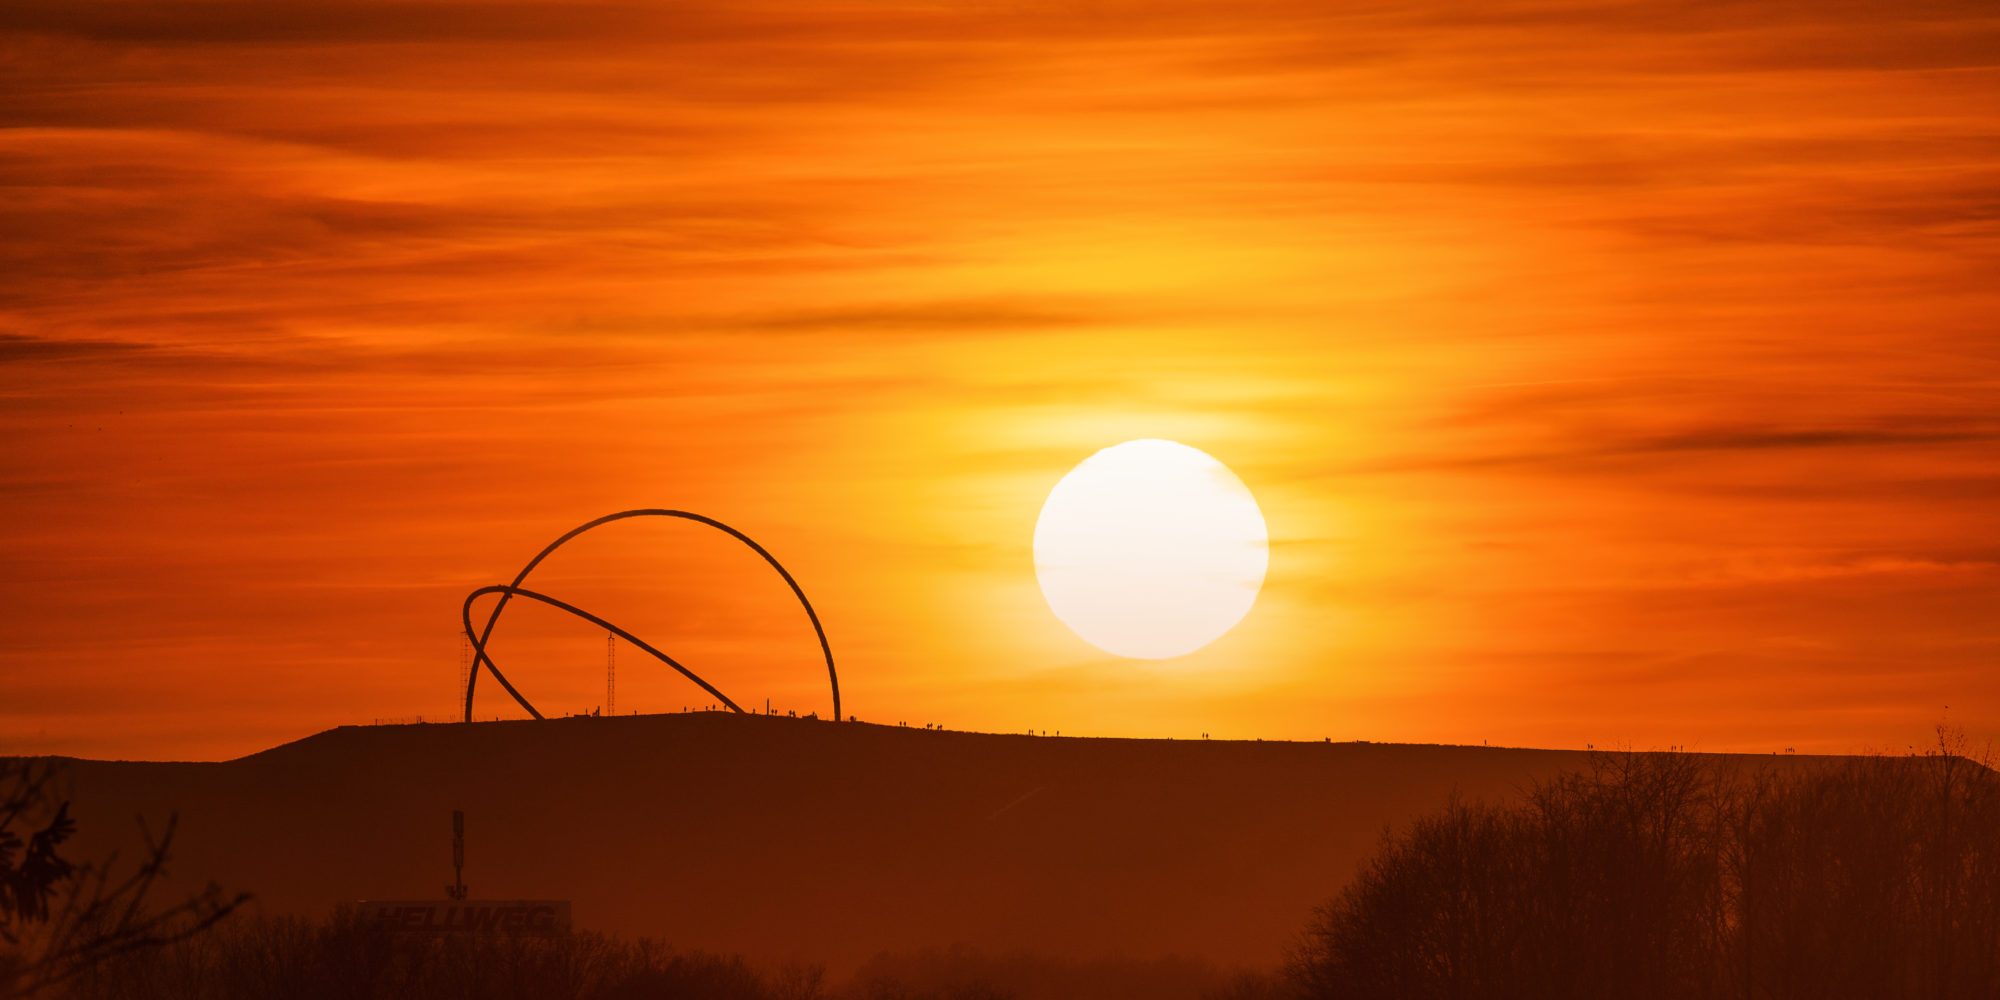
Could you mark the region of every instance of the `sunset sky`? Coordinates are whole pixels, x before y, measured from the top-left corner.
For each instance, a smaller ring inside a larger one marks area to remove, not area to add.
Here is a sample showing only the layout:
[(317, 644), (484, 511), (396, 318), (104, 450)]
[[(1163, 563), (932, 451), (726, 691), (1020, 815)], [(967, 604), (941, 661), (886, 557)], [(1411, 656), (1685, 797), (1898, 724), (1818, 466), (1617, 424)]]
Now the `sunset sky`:
[[(864, 720), (1064, 734), (1901, 752), (1941, 722), (2000, 738), (2000, 16), (1990, 3), (1631, 4), (985, 3), (98, 2), (15, 0), (0, 18), (0, 753), (229, 758), (338, 724), (453, 713), (459, 603), (571, 526), (620, 507), (687, 507), (736, 524), (784, 559), (819, 607), (841, 665), (845, 707)], [(1257, 606), (1222, 640), (1181, 660), (1121, 660), (1088, 647), (1051, 614), (1036, 585), (1031, 542), (1039, 506), (1062, 474), (1103, 446), (1151, 436), (1198, 446), (1241, 476), (1269, 521), (1270, 570)], [(536, 586), (637, 630), (747, 704), (827, 711), (817, 645), (782, 583), (748, 552), (692, 524), (612, 526), (551, 561)], [(510, 608), (493, 652), (546, 713), (589, 710), (603, 701), (603, 634), (538, 607)], [(704, 699), (665, 669), (621, 656), (619, 711), (675, 711)], [(520, 714), (483, 685), (480, 717)]]

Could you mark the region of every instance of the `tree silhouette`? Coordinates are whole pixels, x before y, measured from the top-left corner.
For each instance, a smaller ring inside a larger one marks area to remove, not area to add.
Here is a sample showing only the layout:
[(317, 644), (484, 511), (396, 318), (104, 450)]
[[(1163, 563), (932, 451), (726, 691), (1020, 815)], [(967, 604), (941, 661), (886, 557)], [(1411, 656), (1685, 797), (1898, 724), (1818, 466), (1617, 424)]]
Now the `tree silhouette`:
[(1454, 802), (1391, 839), (1339, 897), (1317, 911), (1288, 963), (1287, 978), (1302, 997), (1513, 998), (1986, 998), (2000, 997), (2000, 777), (1943, 733), (1937, 751), (1909, 758), (1869, 758), (1776, 771), (1746, 769), (1677, 753), (1597, 754), (1587, 772), (1559, 777), (1531, 790), (1524, 803), (1506, 808)]
[(0, 996), (30, 996), (69, 981), (115, 957), (184, 940), (217, 924), (249, 898), (245, 894), (227, 898), (215, 884), (160, 910), (147, 909), (147, 896), (164, 873), (177, 822), (173, 817), (157, 840), (141, 821), (144, 852), (135, 870), (121, 878), (113, 876), (115, 857), (96, 864), (76, 864), (60, 852), (77, 831), (66, 801), (57, 802), (53, 787), (59, 770), (52, 760), (0, 760)]

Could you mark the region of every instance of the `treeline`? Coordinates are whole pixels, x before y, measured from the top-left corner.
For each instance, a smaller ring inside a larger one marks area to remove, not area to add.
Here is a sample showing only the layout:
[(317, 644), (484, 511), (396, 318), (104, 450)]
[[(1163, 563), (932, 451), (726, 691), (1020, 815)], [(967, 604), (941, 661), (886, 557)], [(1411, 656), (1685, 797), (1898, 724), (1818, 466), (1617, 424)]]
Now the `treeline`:
[(581, 931), (545, 936), (472, 935), (420, 936), (385, 933), (345, 918), (316, 923), (293, 918), (237, 919), (203, 935), (106, 961), (66, 985), (61, 995), (76, 1000), (341, 1000), (449, 998), (453, 1000), (1102, 1000), (1129, 997), (1157, 1000), (1244, 1000), (1268, 996), (1276, 981), (1269, 977), (1229, 974), (1199, 961), (1175, 959), (1074, 961), (1022, 954), (989, 954), (965, 948), (879, 956), (839, 983), (832, 982), (817, 965), (756, 966), (737, 956), (680, 952), (650, 942)]
[(1289, 991), (1301, 998), (1376, 998), (1477, 1000), (1590, 998), (1964, 1000), (2000, 998), (2000, 775), (1941, 739), (1941, 751), (1907, 758), (1868, 758), (1767, 770), (1722, 764), (1679, 753), (1602, 754), (1589, 771), (1549, 781), (1512, 807), (1455, 803), (1396, 836), (1340, 895), (1316, 914), (1286, 969)]
[(1120, 958), (1067, 959), (1022, 952), (991, 953), (963, 946), (875, 957), (853, 976), (842, 997), (848, 1000), (922, 1000), (926, 998), (1007, 998), (1011, 1000), (1115, 1000), (1132, 997), (1147, 1000), (1263, 1000), (1276, 997), (1276, 977), (1244, 970), (1225, 970), (1200, 960), (1178, 957), (1141, 960)]
[(487, 935), (415, 936), (386, 933), (344, 916), (323, 923), (294, 918), (238, 918), (200, 936), (104, 962), (69, 983), (61, 995), (77, 1000), (247, 1000), (365, 1000), (369, 998), (451, 998), (611, 1000), (698, 997), (716, 1000), (803, 1000), (814, 997), (810, 970), (796, 970), (797, 984), (754, 970), (740, 958), (699, 953), (676, 954), (649, 941), (627, 941), (586, 931), (542, 937)]

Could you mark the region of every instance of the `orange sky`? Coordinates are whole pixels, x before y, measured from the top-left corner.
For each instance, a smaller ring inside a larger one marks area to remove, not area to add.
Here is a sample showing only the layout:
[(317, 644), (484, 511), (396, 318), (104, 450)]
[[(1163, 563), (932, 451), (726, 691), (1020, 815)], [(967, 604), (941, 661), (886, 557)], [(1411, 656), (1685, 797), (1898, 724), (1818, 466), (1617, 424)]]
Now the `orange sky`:
[[(625, 506), (683, 506), (737, 523), (786, 560), (819, 605), (844, 669), (844, 701), (862, 719), (1091, 734), (1900, 751), (1941, 721), (2000, 736), (2000, 336), (2000, 21), (1989, 4), (1474, 5), (1199, 3), (193, 3), (23, 1), (0, 12), (0, 752), (230, 757), (335, 724), (451, 711), (458, 602), (579, 521)], [(1232, 634), (1182, 661), (1116, 661), (1071, 636), (1040, 600), (1029, 546), (1039, 503), (1064, 471), (1098, 448), (1133, 437), (1173, 437), (1220, 457), (1255, 491), (1274, 539), (1264, 597)], [(745, 702), (825, 711), (811, 632), (755, 558), (684, 524), (615, 527), (551, 562), (537, 586), (637, 629)], [(586, 709), (602, 701), (602, 636), (538, 608), (511, 610), (494, 652), (547, 712)], [(677, 710), (696, 694), (627, 656), (620, 710)], [(514, 713), (484, 686), (481, 715)]]

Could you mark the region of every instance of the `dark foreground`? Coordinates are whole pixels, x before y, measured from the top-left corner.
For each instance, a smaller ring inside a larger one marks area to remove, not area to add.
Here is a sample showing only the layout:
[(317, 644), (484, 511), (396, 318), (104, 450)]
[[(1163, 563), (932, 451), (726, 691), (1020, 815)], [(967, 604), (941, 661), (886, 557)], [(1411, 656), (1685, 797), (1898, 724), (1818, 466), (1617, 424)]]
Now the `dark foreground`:
[(341, 729), (226, 763), (77, 762), (70, 766), (81, 856), (95, 857), (133, 841), (135, 816), (181, 815), (171, 874), (189, 887), (211, 880), (255, 893), (256, 914), (322, 919), (344, 900), (438, 897), (451, 878), (450, 811), (467, 813), (467, 884), (478, 899), (571, 899), (576, 927), (768, 961), (802, 960), (845, 974), (876, 955), (973, 944), (985, 950), (1078, 959), (1181, 956), (1228, 966), (1272, 967), (1315, 905), (1347, 881), (1388, 829), (1460, 796), (1509, 800), (1534, 781), (1585, 763), (1581, 752), (1391, 745), (1036, 738), (715, 714)]
[[(225, 903), (138, 925), (179, 930), (150, 941), (143, 934), (114, 948), (69, 947), (36, 932), (71, 925), (0, 896), (0, 981), (41, 982), (75, 1000), (167, 1000), (188, 997), (716, 998), (749, 1000), (1989, 1000), (2000, 995), (2000, 775), (1944, 738), (1937, 751), (1904, 758), (1817, 759), (1805, 763), (1681, 754), (1600, 753), (1490, 801), (1455, 797), (1399, 826), (1353, 875), (1317, 887), (1324, 901), (1267, 947), (1286, 957), (1259, 970), (1188, 958), (1075, 958), (979, 945), (900, 952), (885, 946), (855, 969), (832, 972), (812, 961), (728, 957), (678, 944), (545, 925), (539, 933), (409, 933), (337, 906), (331, 918), (261, 917)], [(55, 900), (100, 896), (83, 870), (39, 879)], [(68, 830), (57, 800), (16, 794), (39, 805), (26, 829)], [(36, 870), (50, 876), (32, 843), (0, 881), (37, 884)], [(1288, 873), (1269, 859), (1244, 863), (1268, 876)]]
[(1685, 754), (1601, 754), (1504, 805), (1451, 802), (1405, 827), (1298, 931), (1281, 968), (1232, 973), (1197, 960), (1078, 960), (962, 949), (877, 957), (840, 979), (811, 964), (761, 964), (596, 934), (409, 934), (343, 910), (328, 922), (243, 920), (90, 965), (61, 991), (75, 1000), (456, 997), (465, 998), (795, 1000), (1354, 1000), (1373, 998), (1474, 1000), (1624, 998), (1632, 1000), (1986, 1000), (2000, 995), (2000, 775), (1958, 753), (1826, 761), (1801, 768), (1743, 768)]

